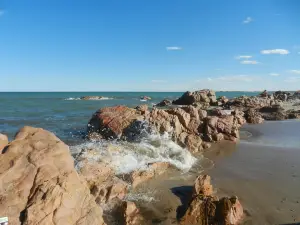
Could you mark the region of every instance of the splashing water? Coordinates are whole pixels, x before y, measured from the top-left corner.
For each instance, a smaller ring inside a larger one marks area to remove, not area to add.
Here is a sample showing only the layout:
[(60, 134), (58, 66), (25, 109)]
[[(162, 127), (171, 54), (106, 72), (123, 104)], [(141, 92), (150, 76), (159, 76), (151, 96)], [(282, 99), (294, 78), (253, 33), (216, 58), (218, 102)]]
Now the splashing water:
[(167, 134), (162, 135), (154, 134), (149, 134), (138, 143), (134, 143), (122, 141), (112, 141), (90, 142), (70, 147), (72, 153), (75, 154), (81, 151), (82, 149), (87, 150), (92, 150), (98, 154), (92, 154), (88, 156), (88, 160), (99, 161), (109, 163), (114, 169), (117, 174), (124, 174), (138, 169), (147, 170), (149, 163), (160, 162), (167, 162), (186, 173), (192, 167), (196, 160), (187, 149), (181, 147), (171, 140)]

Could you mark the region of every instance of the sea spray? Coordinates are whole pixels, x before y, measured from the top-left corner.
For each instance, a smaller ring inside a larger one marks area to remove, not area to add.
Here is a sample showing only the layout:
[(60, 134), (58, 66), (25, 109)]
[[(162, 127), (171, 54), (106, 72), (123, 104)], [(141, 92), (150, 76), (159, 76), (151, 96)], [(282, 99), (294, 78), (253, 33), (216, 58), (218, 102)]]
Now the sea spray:
[[(160, 134), (150, 134), (146, 137), (142, 138), (140, 142), (112, 141), (108, 141), (104, 140), (95, 142), (88, 142), (78, 145), (70, 147), (72, 154), (76, 154), (82, 152), (88, 160), (105, 162), (112, 166), (117, 174), (124, 174), (138, 169), (147, 170), (149, 164), (156, 162), (167, 162), (179, 169), (185, 172), (189, 171), (190, 169), (196, 161), (196, 160), (187, 149), (181, 147), (171, 140), (168, 134), (158, 135)], [(89, 154), (87, 153), (92, 150), (94, 154)], [(80, 162), (76, 164), (80, 168)]]

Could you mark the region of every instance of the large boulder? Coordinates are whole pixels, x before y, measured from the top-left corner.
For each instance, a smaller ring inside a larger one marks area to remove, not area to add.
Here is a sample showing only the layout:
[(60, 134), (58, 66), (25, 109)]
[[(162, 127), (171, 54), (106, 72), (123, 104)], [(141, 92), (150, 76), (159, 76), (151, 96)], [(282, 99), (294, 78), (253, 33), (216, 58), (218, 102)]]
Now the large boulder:
[(29, 127), (23, 127), (6, 149), (4, 153), (0, 155), (0, 215), (8, 216), (10, 224), (50, 224), (57, 225), (93, 224), (95, 225), (104, 224), (102, 217), (102, 209), (96, 203), (87, 186), (86, 182), (80, 178), (74, 168), (73, 158), (70, 154), (68, 146), (66, 145), (53, 134), (42, 129)]
[(201, 91), (190, 92), (186, 92), (178, 99), (174, 101), (173, 100), (173, 104), (178, 105), (191, 105), (197, 103), (208, 103), (213, 105), (216, 104), (217, 100), (216, 99), (216, 95), (214, 91), (210, 90), (199, 90)]
[(120, 208), (121, 214), (121, 219), (120, 224), (125, 225), (138, 225), (145, 224), (145, 221), (141, 214), (139, 209), (137, 207), (134, 202), (127, 201), (123, 202), (123, 203)]
[(127, 106), (117, 106), (113, 107), (109, 107), (103, 108), (99, 110), (93, 115), (88, 124), (88, 132), (90, 137), (92, 137), (94, 133), (100, 134), (102, 138), (110, 139), (117, 138), (122, 136), (125, 129), (129, 127), (135, 121), (144, 120), (144, 116), (142, 115), (142, 111), (126, 107)]
[(9, 142), (8, 141), (8, 137), (5, 135), (0, 133), (0, 154), (5, 147), (6, 146), (7, 146)]

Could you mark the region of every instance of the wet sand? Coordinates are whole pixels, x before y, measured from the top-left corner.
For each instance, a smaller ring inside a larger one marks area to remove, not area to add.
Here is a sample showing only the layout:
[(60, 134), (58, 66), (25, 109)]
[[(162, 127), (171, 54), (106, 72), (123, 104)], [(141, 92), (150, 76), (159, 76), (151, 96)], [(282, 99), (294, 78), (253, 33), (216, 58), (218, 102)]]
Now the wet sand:
[[(211, 175), (214, 188), (217, 196), (221, 197), (234, 195), (238, 196), (244, 207), (245, 213), (245, 218), (242, 224), (252, 225), (277, 224), (300, 224), (300, 152), (299, 137), (296, 139), (299, 134), (295, 132), (300, 130), (300, 121), (293, 121), (289, 122), (268, 122), (262, 125), (244, 126), (242, 134), (252, 134), (250, 135), (241, 135), (244, 137), (249, 136), (237, 144), (225, 141), (215, 145), (207, 152), (203, 156), (199, 156), (199, 162), (187, 173), (183, 174), (176, 170), (171, 170), (166, 174), (143, 184), (132, 193), (132, 196), (144, 196), (144, 200), (136, 199), (136, 203), (141, 207), (143, 213), (148, 220), (150, 224), (177, 224), (176, 218), (178, 209), (188, 201), (188, 197), (195, 179), (201, 172)], [(154, 197), (153, 201), (146, 200), (150, 196)], [(295, 140), (290, 143), (286, 139)]]

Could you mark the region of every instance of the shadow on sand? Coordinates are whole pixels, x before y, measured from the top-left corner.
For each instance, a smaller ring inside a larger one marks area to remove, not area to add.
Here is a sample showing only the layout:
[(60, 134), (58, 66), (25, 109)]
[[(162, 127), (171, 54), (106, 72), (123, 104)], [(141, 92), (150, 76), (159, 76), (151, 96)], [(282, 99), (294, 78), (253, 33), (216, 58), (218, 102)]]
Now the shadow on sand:
[(181, 201), (181, 205), (177, 208), (176, 213), (177, 211), (177, 218), (178, 220), (183, 217), (186, 211), (191, 200), (191, 199), (193, 188), (192, 186), (179, 186), (181, 187), (177, 187), (171, 188), (172, 193), (177, 196), (180, 200)]

